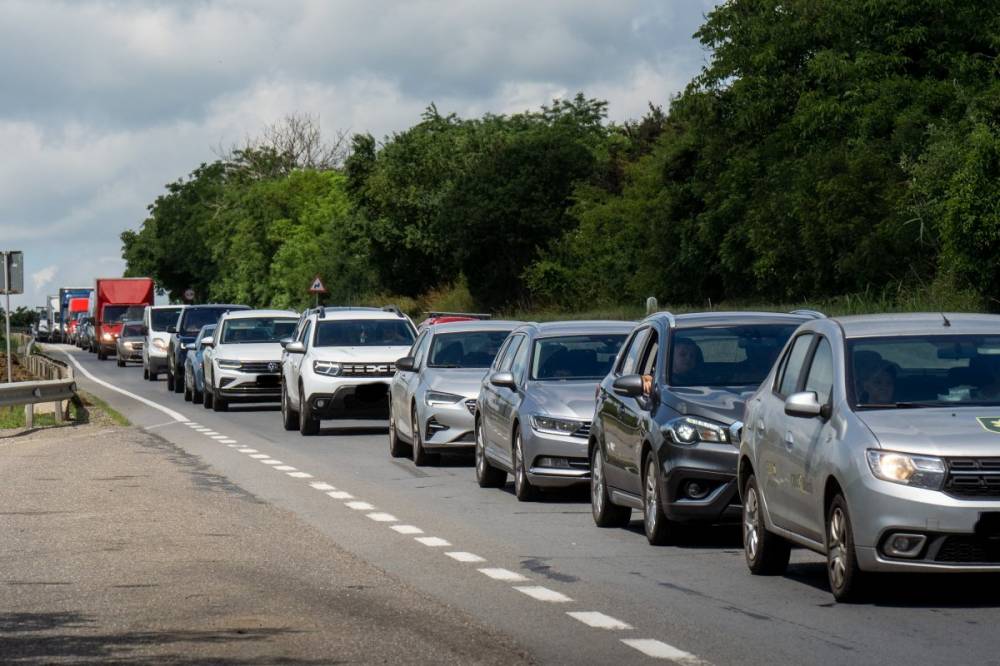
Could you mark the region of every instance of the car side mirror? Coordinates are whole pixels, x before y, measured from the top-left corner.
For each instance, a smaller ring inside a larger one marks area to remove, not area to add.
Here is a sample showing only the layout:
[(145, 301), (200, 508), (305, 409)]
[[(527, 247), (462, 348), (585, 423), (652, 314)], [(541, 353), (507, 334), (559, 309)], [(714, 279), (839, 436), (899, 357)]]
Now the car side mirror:
[(279, 341), (279, 342), (282, 348), (286, 348), (293, 340), (292, 338), (284, 338)]
[(406, 356), (397, 360), (395, 364), (397, 371), (413, 372), (415, 368), (415, 358), (411, 356)]
[(207, 336), (199, 340), (203, 347), (214, 347), (214, 337)]
[(791, 395), (786, 399), (784, 408), (785, 414), (793, 417), (806, 418), (814, 418), (818, 416), (827, 417), (828, 411), (825, 406), (820, 404), (816, 393), (812, 391), (803, 391)]
[(178, 333), (177, 332), (177, 328), (175, 325), (171, 325), (166, 328), (166, 332), (172, 334)]
[(512, 390), (516, 390), (516, 382), (512, 372), (502, 371), (493, 374), (490, 378), (490, 382), (493, 386), (500, 387), (504, 387)]
[(285, 351), (289, 353), (296, 354), (304, 354), (306, 350), (304, 344), (300, 341), (292, 341), (285, 346)]
[(644, 395), (643, 379), (641, 375), (635, 374), (630, 374), (619, 377), (615, 379), (612, 385), (612, 389), (618, 396), (637, 398)]

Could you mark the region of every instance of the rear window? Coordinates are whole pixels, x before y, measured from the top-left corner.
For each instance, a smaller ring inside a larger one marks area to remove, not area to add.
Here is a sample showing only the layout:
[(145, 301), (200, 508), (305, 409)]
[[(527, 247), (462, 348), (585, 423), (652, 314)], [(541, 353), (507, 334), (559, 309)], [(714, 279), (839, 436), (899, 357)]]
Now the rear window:
[(687, 328), (676, 331), (671, 342), (671, 352), (668, 367), (668, 384), (672, 386), (695, 387), (755, 386), (760, 384), (767, 375), (778, 355), (798, 324), (770, 324), (762, 325)]
[(319, 321), (315, 332), (314, 346), (323, 347), (411, 346), (415, 338), (414, 331), (405, 319), (374, 319), (372, 320), (347, 320)]
[(541, 338), (536, 340), (531, 366), (531, 380), (599, 380), (607, 375), (627, 334), (591, 334), (582, 335)]

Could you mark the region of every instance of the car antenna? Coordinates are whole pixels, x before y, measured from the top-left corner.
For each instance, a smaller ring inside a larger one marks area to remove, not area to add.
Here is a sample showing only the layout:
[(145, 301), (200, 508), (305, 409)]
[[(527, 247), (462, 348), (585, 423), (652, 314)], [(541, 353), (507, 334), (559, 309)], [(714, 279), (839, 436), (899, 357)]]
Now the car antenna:
[(950, 321), (948, 319), (942, 311), (941, 315), (943, 320), (943, 326), (946, 327), (950, 327), (951, 325)]

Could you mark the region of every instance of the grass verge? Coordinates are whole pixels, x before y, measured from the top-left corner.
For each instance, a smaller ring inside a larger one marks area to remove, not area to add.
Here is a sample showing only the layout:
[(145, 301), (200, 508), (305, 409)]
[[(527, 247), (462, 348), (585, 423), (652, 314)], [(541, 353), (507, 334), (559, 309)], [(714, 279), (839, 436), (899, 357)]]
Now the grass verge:
[(131, 426), (131, 422), (123, 415), (112, 407), (104, 400), (94, 395), (82, 390), (78, 390), (78, 395), (84, 408), (96, 408), (105, 413), (115, 424), (123, 426)]

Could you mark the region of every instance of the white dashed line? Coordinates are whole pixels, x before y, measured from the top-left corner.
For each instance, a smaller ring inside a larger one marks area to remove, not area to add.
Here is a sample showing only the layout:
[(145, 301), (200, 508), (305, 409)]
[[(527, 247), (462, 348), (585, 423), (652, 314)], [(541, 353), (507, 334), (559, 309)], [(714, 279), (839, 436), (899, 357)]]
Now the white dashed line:
[(473, 553), (461, 551), (455, 551), (451, 552), (447, 552), (446, 555), (454, 560), (465, 563), (481, 563), (486, 561), (485, 559)]
[(222, 439), (221, 438), (220, 443), (230, 445), (236, 444), (237, 440), (226, 438), (228, 439)]
[(537, 600), (552, 603), (566, 603), (574, 601), (571, 598), (561, 593), (542, 586), (514, 586), (514, 589), (523, 593)]
[(213, 436), (221, 434), (219, 433), (209, 429), (201, 432), (204, 434), (208, 436)]
[(368, 513), (367, 517), (372, 520), (378, 522), (396, 522), (398, 519), (394, 516), (392, 514), (380, 512)]
[(203, 427), (199, 426), (194, 428), (193, 429), (198, 432), (205, 433), (210, 431), (210, 429), (208, 428)]
[(274, 469), (281, 471), (295, 471), (298, 469), (294, 467), (287, 465), (282, 465), (274, 467)]
[(238, 451), (242, 453), (256, 453), (259, 451), (258, 450), (251, 448), (239, 448)]
[(279, 465), (283, 465), (282, 461), (274, 459), (261, 459), (260, 462), (267, 465), (273, 465), (275, 466)]
[(226, 445), (231, 448), (235, 448), (239, 447), (239, 445), (235, 443), (231, 443)]
[(501, 568), (482, 568), (477, 571), (493, 579), (508, 582), (524, 582), (529, 580), (529, 578), (519, 573)]
[(270, 458), (269, 454), (259, 453), (253, 453), (255, 454), (250, 454), (249, 457), (253, 459), (268, 459)]
[(337, 490), (334, 486), (324, 482), (314, 482), (309, 485), (316, 490), (324, 491)]
[(605, 614), (598, 612), (568, 612), (567, 615), (590, 627), (611, 630), (631, 630), (632, 626)]
[(199, 427), (200, 427), (200, 424), (195, 422), (185, 422), (184, 425), (185, 425), (192, 428)]
[(211, 437), (211, 438), (215, 440), (229, 440), (228, 436), (224, 435), (215, 435)]
[(416, 537), (415, 540), (424, 545), (430, 547), (445, 547), (453, 545), (446, 540), (438, 537)]
[(328, 496), (335, 499), (352, 499), (353, 495), (345, 491), (332, 491), (327, 493)]
[(312, 478), (311, 474), (304, 472), (298, 471), (296, 472), (288, 472), (287, 475), (294, 478)]
[(370, 511), (376, 508), (373, 505), (367, 502), (361, 501), (350, 501), (345, 503), (345, 506), (354, 510), (359, 510)]
[(421, 528), (411, 525), (391, 525), (391, 529), (401, 534), (409, 535), (414, 534), (421, 534), (424, 532)]
[(706, 663), (693, 654), (680, 650), (668, 644), (658, 640), (652, 639), (622, 639), (622, 643), (637, 650), (650, 657), (671, 660), (683, 664), (693, 665)]

